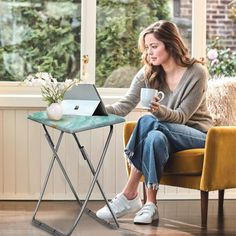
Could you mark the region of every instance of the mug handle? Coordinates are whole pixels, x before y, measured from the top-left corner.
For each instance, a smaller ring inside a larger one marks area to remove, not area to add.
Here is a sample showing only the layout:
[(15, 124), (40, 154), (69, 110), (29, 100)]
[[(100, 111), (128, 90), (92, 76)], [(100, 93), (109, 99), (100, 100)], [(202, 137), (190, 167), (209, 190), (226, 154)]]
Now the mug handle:
[(159, 102), (163, 100), (165, 95), (164, 94), (162, 91), (158, 91), (157, 90), (156, 95), (159, 99), (158, 103)]

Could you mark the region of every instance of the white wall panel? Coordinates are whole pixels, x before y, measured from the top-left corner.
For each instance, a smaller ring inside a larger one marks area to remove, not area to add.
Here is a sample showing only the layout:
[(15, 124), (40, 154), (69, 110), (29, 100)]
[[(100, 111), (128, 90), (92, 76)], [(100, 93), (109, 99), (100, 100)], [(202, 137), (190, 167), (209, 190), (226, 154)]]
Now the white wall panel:
[[(66, 192), (66, 181), (64, 177), (57, 161), (56, 160), (54, 165), (53, 180), (53, 193), (56, 195), (61, 196), (65, 196)], [(58, 154), (61, 162), (64, 168), (65, 168), (66, 160), (65, 162), (66, 156), (66, 137), (64, 137), (61, 142), (59, 150), (58, 149)], [(54, 135), (53, 137), (54, 141), (54, 145), (56, 145), (60, 135), (60, 132), (56, 130), (55, 129), (53, 133)]]
[[(92, 179), (92, 176), (90, 171), (89, 171), (87, 162), (84, 159), (77, 146), (74, 147), (77, 149), (75, 149), (79, 154), (79, 160), (77, 168), (78, 172), (78, 183), (77, 188), (79, 191), (79, 196), (82, 197), (80, 196), (84, 197), (86, 192), (88, 191), (89, 184)], [(92, 131), (84, 131), (86, 132), (79, 133), (78, 136), (80, 143), (80, 145), (84, 146), (85, 149), (90, 159), (91, 159), (91, 155), (92, 145), (98, 145), (95, 143), (92, 144), (91, 141)], [(75, 145), (75, 142), (72, 143)]]
[[(27, 156), (28, 154), (28, 164), (29, 174), (28, 179), (29, 177), (28, 184), (29, 184), (28, 193), (31, 196), (35, 196), (35, 197), (39, 196), (39, 195), (41, 188), (41, 150), (42, 152), (41, 145), (41, 127), (38, 123), (34, 122), (28, 121), (28, 143), (27, 147), (28, 151)], [(29, 109), (28, 114), (35, 112), (35, 110), (30, 110)]]
[[(44, 181), (44, 177), (46, 176), (48, 169), (49, 164), (52, 157), (52, 152), (51, 154), (50, 148), (48, 145), (47, 140), (46, 142), (45, 136), (43, 130), (41, 130), (40, 140), (34, 140), (41, 145), (41, 154), (40, 158), (41, 162), (40, 164), (41, 166), (41, 178), (40, 183), (41, 181), (41, 188), (43, 185)], [(45, 190), (47, 190), (45, 195), (46, 195), (47, 197), (48, 193), (53, 193), (53, 182), (52, 184), (53, 179), (53, 175), (51, 175), (48, 182), (47, 189)], [(28, 155), (32, 156), (33, 154), (31, 153)], [(52, 134), (52, 132), (49, 133)]]
[(11, 195), (15, 195), (16, 193), (16, 178), (21, 176), (16, 176), (16, 167), (15, 169), (16, 162), (15, 157), (16, 147), (15, 143), (16, 133), (16, 129), (15, 125), (16, 123), (15, 110), (4, 110), (3, 113), (3, 166), (3, 189), (4, 193)]
[[(79, 175), (80, 169), (81, 171), (82, 166), (81, 165), (79, 169), (79, 158), (80, 158), (78, 150), (73, 137), (71, 136), (73, 135), (65, 134), (65, 137), (64, 137), (66, 141), (65, 144), (65, 151), (66, 149), (65, 156), (66, 156), (65, 161), (65, 168), (67, 171), (70, 179), (72, 183), (75, 188), (78, 187)], [(66, 196), (68, 197), (72, 197), (73, 195), (72, 191), (71, 191), (69, 186), (66, 181), (65, 185), (66, 183), (65, 189), (66, 187)]]
[(4, 111), (0, 110), (0, 193), (3, 193), (4, 191), (4, 170), (3, 172), (4, 168), (4, 154), (3, 135), (3, 112)]
[[(28, 123), (26, 118), (27, 116), (27, 111), (23, 110), (16, 110), (15, 113), (15, 138), (14, 136), (15, 142), (15, 182), (15, 190), (16, 194), (23, 194), (29, 192), (29, 170), (28, 149)], [(14, 150), (14, 146), (12, 146), (13, 151)]]
[[(114, 196), (115, 196), (116, 192), (116, 138), (116, 130), (113, 130), (113, 135), (105, 157), (104, 165), (102, 168), (102, 173), (101, 173), (103, 180), (104, 192), (107, 193), (109, 193), (108, 192)], [(104, 128), (103, 135), (103, 140), (106, 141), (110, 128), (108, 127), (106, 128)]]
[(124, 154), (123, 149), (123, 135), (122, 137), (123, 131), (123, 124), (118, 124), (116, 127), (115, 134), (116, 142), (115, 151), (116, 155), (115, 159), (116, 163), (116, 193), (121, 192), (127, 180), (127, 176), (125, 166)]
[[(52, 153), (45, 138), (45, 133), (40, 124), (26, 119), (28, 114), (37, 111), (36, 109), (26, 108), (8, 108), (6, 109), (0, 109), (0, 199), (38, 199), (40, 191), (52, 157)], [(117, 193), (122, 190), (127, 180), (123, 151), (123, 124), (114, 125), (113, 135), (106, 155), (104, 164), (99, 176), (99, 181), (105, 191), (107, 197), (112, 198)], [(67, 172), (81, 199), (85, 197), (87, 191), (92, 177), (88, 168), (88, 164), (83, 158), (72, 135), (64, 134), (59, 151), (59, 156)], [(109, 131), (109, 126), (95, 130), (87, 131), (78, 134), (80, 142), (85, 148), (95, 168), (97, 167), (98, 159), (102, 153), (101, 152)], [(56, 162), (46, 190), (45, 199), (75, 199), (59, 168)], [(187, 189), (163, 186), (159, 188), (158, 199), (199, 199), (200, 195), (198, 191)], [(136, 120), (145, 113), (137, 112), (132, 112), (125, 120)], [(49, 129), (51, 136), (55, 145), (60, 133), (54, 129)], [(97, 186), (96, 186), (91, 199), (102, 199), (101, 194)], [(226, 198), (236, 198), (236, 189), (226, 191)], [(217, 198), (217, 191), (210, 194), (210, 198)]]

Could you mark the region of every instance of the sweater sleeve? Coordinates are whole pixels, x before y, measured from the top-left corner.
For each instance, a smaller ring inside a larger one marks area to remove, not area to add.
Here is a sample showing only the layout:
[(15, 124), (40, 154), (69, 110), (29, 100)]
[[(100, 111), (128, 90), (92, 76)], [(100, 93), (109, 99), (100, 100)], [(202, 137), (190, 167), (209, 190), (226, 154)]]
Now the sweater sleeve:
[(115, 115), (125, 116), (133, 110), (139, 102), (140, 100), (140, 91), (142, 87), (145, 87), (144, 76), (144, 69), (142, 68), (135, 76), (133, 80), (132, 81), (131, 85), (125, 96), (117, 102), (111, 105), (107, 105), (106, 108), (108, 113), (117, 114)]
[(206, 96), (207, 81), (207, 77), (204, 70), (200, 71), (198, 71), (197, 76), (195, 72), (195, 74), (189, 78), (186, 84), (180, 93), (180, 97), (173, 107), (168, 107), (164, 105), (160, 105), (160, 107), (158, 111), (154, 114), (160, 121), (163, 121), (175, 123), (186, 124), (189, 120), (196, 112), (198, 110)]

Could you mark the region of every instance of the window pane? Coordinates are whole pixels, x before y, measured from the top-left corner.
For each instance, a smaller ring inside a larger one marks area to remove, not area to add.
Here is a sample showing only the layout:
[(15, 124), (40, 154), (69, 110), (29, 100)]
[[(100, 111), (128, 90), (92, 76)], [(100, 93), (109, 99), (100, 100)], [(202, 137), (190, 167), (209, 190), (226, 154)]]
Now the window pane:
[(70, 78), (74, 78), (79, 76), (80, 64), (80, 53), (81, 5), (81, 1), (38, 1), (0, 1), (0, 80), (11, 81), (15, 81), (24, 80), (28, 74), (43, 71), (51, 73), (56, 78), (60, 81)]
[(179, 28), (180, 32), (186, 43), (189, 49), (190, 52), (191, 48), (192, 24), (192, 0), (176, 0), (174, 1), (173, 2), (173, 8), (171, 5), (171, 9), (173, 9), (172, 17), (172, 21), (176, 23)]
[(217, 76), (236, 76), (236, 39), (235, 35), (236, 29), (236, 1), (229, 0), (221, 1), (211, 0), (207, 0), (207, 46), (208, 44), (207, 53), (212, 49), (211, 53), (207, 55), (209, 72), (212, 77)]
[[(159, 19), (164, 19), (173, 21), (179, 26), (182, 34), (186, 39), (189, 44), (189, 48), (191, 48), (191, 19), (192, 1), (190, 0), (179, 1), (159, 0), (146, 1), (124, 0), (97, 0), (97, 15), (96, 50), (96, 85), (103, 87), (129, 87), (132, 78), (142, 65), (140, 63), (140, 54), (137, 43), (139, 34), (143, 28), (156, 21)], [(178, 8), (178, 15), (172, 13)]]

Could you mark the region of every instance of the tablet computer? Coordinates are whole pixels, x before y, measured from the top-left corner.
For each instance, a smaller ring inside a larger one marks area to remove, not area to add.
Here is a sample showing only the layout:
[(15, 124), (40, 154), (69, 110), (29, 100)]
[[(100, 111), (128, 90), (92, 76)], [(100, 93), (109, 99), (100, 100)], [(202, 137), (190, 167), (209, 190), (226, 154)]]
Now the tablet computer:
[(103, 115), (107, 116), (108, 114), (105, 107), (103, 102), (94, 84), (78, 84), (80, 85), (75, 85), (69, 90), (65, 93), (64, 99), (62, 102), (63, 110), (63, 114), (72, 115), (86, 115), (90, 116), (95, 115)]

